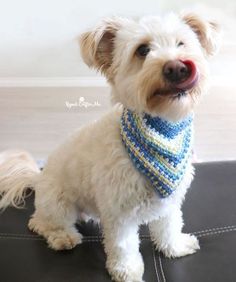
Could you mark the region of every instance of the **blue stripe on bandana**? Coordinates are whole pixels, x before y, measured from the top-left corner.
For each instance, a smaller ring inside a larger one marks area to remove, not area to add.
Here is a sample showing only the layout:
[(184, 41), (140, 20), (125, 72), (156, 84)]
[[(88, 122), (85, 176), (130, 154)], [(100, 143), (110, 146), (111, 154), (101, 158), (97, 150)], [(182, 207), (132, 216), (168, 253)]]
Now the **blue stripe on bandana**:
[(158, 117), (152, 117), (147, 114), (138, 114), (126, 109), (124, 109), (121, 120), (121, 132), (122, 140), (129, 155), (135, 167), (149, 180), (153, 187), (159, 194), (162, 197), (166, 197), (172, 194), (176, 189), (182, 180), (186, 171), (188, 163), (190, 162), (192, 149), (193, 129), (193, 117), (192, 115), (179, 122), (169, 122)]

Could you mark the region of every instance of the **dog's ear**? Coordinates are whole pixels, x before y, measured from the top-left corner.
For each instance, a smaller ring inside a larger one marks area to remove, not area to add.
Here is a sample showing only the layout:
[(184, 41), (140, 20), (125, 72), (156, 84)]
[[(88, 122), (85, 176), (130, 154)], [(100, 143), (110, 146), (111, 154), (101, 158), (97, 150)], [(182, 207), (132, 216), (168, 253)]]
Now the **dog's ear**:
[(211, 56), (215, 54), (218, 50), (220, 41), (220, 30), (219, 25), (215, 22), (211, 21), (207, 21), (207, 20), (202, 18), (196, 14), (192, 13), (185, 13), (187, 14), (182, 14), (181, 18), (196, 34), (201, 45), (205, 51), (206, 56)]
[(113, 59), (114, 41), (117, 31), (121, 28), (122, 22), (121, 18), (115, 17), (112, 18), (104, 19), (96, 28), (90, 31), (83, 33), (80, 37), (80, 44), (81, 54), (84, 61), (89, 67), (95, 68), (106, 74), (106, 73), (111, 65)]

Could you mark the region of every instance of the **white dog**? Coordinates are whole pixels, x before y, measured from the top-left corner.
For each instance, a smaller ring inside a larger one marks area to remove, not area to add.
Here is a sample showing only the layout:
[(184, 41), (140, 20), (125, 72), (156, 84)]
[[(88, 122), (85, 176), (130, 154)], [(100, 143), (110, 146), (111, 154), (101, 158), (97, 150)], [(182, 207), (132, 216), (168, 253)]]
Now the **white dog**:
[(45, 237), (50, 247), (56, 250), (71, 249), (82, 242), (82, 237), (75, 227), (76, 220), (86, 218), (100, 221), (103, 229), (105, 251), (107, 255), (107, 269), (115, 281), (130, 282), (138, 282), (143, 281), (144, 264), (139, 249), (139, 240), (138, 229), (140, 224), (148, 223), (152, 240), (158, 250), (168, 257), (180, 257), (194, 253), (199, 247), (198, 240), (192, 235), (182, 233), (183, 222), (182, 218), (181, 205), (193, 177), (193, 168), (191, 164), (192, 132), (192, 112), (197, 100), (206, 89), (207, 73), (207, 58), (216, 51), (217, 27), (215, 23), (204, 20), (194, 14), (176, 15), (170, 14), (162, 18), (156, 17), (145, 17), (139, 20), (135, 20), (117, 17), (104, 19), (95, 29), (83, 34), (80, 40), (82, 57), (88, 65), (101, 71), (106, 77), (111, 86), (112, 99), (116, 104), (113, 109), (99, 120), (81, 129), (51, 154), (43, 171), (39, 172), (27, 154), (17, 152), (1, 155), (0, 178), (0, 208), (5, 208), (11, 204), (17, 206), (23, 200), (26, 188), (31, 186), (35, 191), (35, 212), (29, 222), (30, 229)]

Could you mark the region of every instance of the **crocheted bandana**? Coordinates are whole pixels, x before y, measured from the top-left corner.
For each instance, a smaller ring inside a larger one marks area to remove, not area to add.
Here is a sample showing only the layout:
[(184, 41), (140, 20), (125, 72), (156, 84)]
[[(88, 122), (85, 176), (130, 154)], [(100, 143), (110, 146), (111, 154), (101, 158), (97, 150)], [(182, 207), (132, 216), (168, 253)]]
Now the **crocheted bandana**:
[(169, 196), (174, 192), (180, 183), (184, 176), (187, 166), (191, 159), (192, 147), (193, 126), (192, 125), (193, 117), (192, 115), (179, 122), (175, 123), (169, 122), (158, 117), (152, 117), (147, 114), (137, 114), (127, 109), (124, 109), (121, 120), (121, 136), (126, 149), (134, 165), (150, 182), (152, 186), (162, 198)]

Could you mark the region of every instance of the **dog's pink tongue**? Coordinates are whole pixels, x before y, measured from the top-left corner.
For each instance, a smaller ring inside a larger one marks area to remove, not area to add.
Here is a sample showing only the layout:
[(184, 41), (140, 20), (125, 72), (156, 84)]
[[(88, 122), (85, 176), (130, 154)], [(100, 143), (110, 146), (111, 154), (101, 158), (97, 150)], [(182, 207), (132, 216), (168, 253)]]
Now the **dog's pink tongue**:
[(197, 83), (199, 76), (197, 69), (194, 63), (190, 60), (186, 60), (181, 62), (183, 63), (187, 66), (190, 71), (190, 76), (184, 81), (176, 85), (177, 88), (184, 91), (190, 89)]

